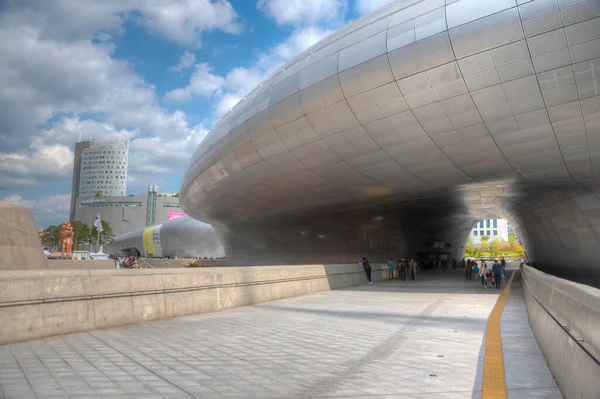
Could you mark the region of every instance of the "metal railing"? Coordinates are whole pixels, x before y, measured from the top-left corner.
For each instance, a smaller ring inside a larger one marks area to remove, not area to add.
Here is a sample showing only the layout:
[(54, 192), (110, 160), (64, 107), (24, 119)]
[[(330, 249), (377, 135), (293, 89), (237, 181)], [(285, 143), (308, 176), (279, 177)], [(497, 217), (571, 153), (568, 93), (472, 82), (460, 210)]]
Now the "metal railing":
[(137, 259), (138, 266), (141, 268), (147, 269), (150, 268), (154, 268), (154, 266), (153, 266), (143, 258), (141, 258), (141, 257)]

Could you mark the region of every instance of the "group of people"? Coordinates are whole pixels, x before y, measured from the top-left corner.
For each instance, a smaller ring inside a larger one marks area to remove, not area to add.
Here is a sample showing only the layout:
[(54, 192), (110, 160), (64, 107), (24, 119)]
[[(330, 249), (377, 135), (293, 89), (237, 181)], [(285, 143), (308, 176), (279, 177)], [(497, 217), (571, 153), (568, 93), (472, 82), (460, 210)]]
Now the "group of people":
[(482, 287), (487, 288), (488, 284), (488, 280), (491, 280), (492, 285), (497, 288), (501, 288), (501, 283), (504, 279), (504, 271), (506, 264), (504, 257), (502, 257), (500, 261), (495, 260), (491, 268), (488, 268), (486, 261), (482, 259), (481, 262), (481, 268), (475, 260), (468, 259), (465, 264), (465, 279), (471, 281), (474, 273), (475, 278), (480, 278)]
[(416, 277), (417, 268), (418, 264), (413, 258), (409, 258), (406, 262), (405, 258), (401, 258), (396, 264), (391, 257), (387, 263), (388, 271), (388, 277), (390, 280), (394, 278), (394, 271), (397, 271), (399, 280), (405, 281), (408, 273), (413, 281)]
[[(388, 273), (389, 279), (394, 279), (394, 271), (398, 271), (398, 280), (406, 280), (407, 274), (409, 274), (412, 280), (415, 280), (418, 266), (418, 263), (412, 258), (408, 259), (408, 261), (403, 258), (400, 259), (397, 264), (393, 262), (393, 258), (390, 258), (387, 264), (388, 268)], [(361, 263), (365, 271), (369, 284), (373, 283), (372, 282), (372, 269), (368, 260), (363, 256)]]
[(121, 268), (136, 269), (140, 268), (138, 264), (137, 263), (137, 257), (131, 255), (123, 258), (119, 258), (116, 260), (117, 266), (117, 268)]

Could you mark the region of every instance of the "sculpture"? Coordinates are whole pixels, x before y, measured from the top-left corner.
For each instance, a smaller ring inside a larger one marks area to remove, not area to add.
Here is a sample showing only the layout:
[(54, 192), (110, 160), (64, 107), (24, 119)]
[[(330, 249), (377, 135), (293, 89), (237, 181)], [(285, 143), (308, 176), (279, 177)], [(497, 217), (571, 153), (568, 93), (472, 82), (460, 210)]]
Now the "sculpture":
[(62, 260), (71, 258), (72, 254), (73, 241), (74, 233), (71, 225), (68, 221), (62, 225), (62, 229), (60, 233), (60, 239), (62, 247), (61, 254)]

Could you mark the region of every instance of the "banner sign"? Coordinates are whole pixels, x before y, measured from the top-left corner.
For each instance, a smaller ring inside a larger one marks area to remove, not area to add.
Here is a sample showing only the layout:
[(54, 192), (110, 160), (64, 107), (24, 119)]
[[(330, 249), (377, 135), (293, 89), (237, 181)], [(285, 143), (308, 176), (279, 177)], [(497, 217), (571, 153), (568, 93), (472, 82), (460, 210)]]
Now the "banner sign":
[(175, 211), (170, 211), (172, 212), (168, 212), (168, 220), (170, 220), (186, 216), (186, 214), (185, 212)]
[(160, 239), (160, 229), (162, 225), (157, 225), (155, 226), (149, 227), (144, 230), (142, 239), (145, 253), (146, 256), (162, 256), (162, 251)]

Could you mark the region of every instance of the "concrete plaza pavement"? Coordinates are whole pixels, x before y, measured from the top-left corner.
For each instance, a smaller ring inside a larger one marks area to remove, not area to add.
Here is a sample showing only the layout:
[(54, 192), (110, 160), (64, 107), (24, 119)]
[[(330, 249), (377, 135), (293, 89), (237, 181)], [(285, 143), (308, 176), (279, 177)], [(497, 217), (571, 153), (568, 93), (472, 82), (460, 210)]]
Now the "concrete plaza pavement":
[[(460, 272), (420, 272), (416, 281), (388, 281), (234, 309), (49, 338), (0, 347), (0, 398), (309, 398), (347, 397), (356, 399), (393, 398), (479, 398), (482, 384), (485, 328), (487, 319), (501, 291), (493, 288), (482, 289), (477, 281), (465, 281)], [(510, 398), (520, 397), (518, 391), (536, 388), (560, 398), (560, 394), (548, 379), (549, 372), (527, 374), (530, 367), (519, 367), (518, 359), (508, 356), (507, 377), (515, 375), (521, 378), (512, 391), (510, 377), (507, 382)], [(529, 328), (521, 297), (512, 294), (504, 312), (512, 317), (502, 319), (502, 333), (519, 340), (526, 335)], [(520, 355), (520, 359), (536, 356), (536, 368), (545, 367), (534, 340), (528, 339), (528, 351)], [(513, 324), (518, 324), (515, 335), (509, 335)], [(513, 367), (519, 372), (510, 374)]]

